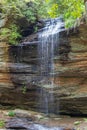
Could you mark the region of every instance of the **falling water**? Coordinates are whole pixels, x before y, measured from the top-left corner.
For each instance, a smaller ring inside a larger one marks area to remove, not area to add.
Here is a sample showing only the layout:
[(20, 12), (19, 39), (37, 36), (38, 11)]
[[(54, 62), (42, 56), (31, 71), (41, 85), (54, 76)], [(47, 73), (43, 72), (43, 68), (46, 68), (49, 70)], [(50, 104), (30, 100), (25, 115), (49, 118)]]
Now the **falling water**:
[[(40, 110), (41, 108), (44, 110), (41, 110), (47, 114), (49, 114), (49, 112), (54, 112), (54, 106), (53, 108), (54, 100), (54, 96), (53, 92), (54, 84), (54, 57), (55, 53), (57, 50), (59, 43), (59, 34), (60, 30), (64, 28), (64, 24), (61, 18), (57, 18), (55, 19), (51, 19), (46, 21), (45, 23), (45, 27), (41, 30), (40, 31), (38, 35), (39, 39), (40, 43), (39, 41), (38, 47), (39, 63), (39, 70), (41, 79), (40, 82), (41, 89), (40, 94), (40, 101), (39, 99), (40, 105)], [(48, 93), (47, 89), (50, 89), (50, 92)], [(50, 107), (49, 104), (49, 103), (51, 103)]]

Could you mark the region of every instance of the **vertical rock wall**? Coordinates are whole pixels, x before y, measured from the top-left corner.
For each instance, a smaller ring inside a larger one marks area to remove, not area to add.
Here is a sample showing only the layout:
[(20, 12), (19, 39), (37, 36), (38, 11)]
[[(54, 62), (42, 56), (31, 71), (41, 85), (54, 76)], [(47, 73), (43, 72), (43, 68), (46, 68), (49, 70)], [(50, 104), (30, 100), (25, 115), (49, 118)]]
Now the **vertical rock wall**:
[[(81, 114), (87, 114), (87, 25), (84, 23), (83, 23), (76, 29), (75, 29), (69, 33), (69, 39), (71, 47), (71, 52), (69, 53), (69, 57), (68, 61), (64, 64), (62, 64), (57, 61), (56, 62), (56, 71), (60, 72), (59, 73), (58, 76), (55, 77), (55, 83), (58, 84), (59, 84), (59, 89), (56, 93), (58, 92), (60, 96), (60, 109), (62, 113), (72, 114), (76, 115), (76, 114), (80, 115)], [(58, 99), (56, 95), (56, 97), (56, 102)]]
[(0, 107), (3, 103), (3, 101), (7, 103), (8, 105), (9, 103), (8, 102), (8, 98), (4, 98), (4, 95), (7, 95), (10, 88), (11, 89), (12, 89), (14, 85), (13, 84), (11, 79), (10, 72), (8, 65), (9, 62), (11, 62), (9, 58), (9, 45), (5, 44), (7, 43), (1, 42), (0, 45)]
[[(54, 80), (54, 88), (52, 92), (50, 88), (46, 88), (47, 93), (53, 93), (54, 97), (54, 104), (55, 112), (58, 113), (57, 104), (60, 104), (60, 113), (67, 114), (87, 114), (87, 62), (87, 25), (84, 23), (79, 26), (76, 30), (71, 30), (68, 35), (68, 42), (64, 36), (65, 36), (65, 32), (61, 32), (64, 34), (60, 41), (60, 46), (58, 49), (58, 55), (55, 55), (54, 61), (55, 65), (54, 78), (50, 76), (50, 80)], [(38, 60), (37, 51), (37, 43), (29, 45), (28, 44), (21, 46), (8, 46), (8, 45), (4, 43), (4, 44), (0, 43), (0, 104), (6, 106), (15, 106), (24, 108), (29, 109), (29, 108), (36, 109), (37, 109), (39, 104), (38, 99), (40, 98), (39, 94), (40, 92), (40, 88), (38, 85), (38, 83), (41, 79), (39, 72)]]

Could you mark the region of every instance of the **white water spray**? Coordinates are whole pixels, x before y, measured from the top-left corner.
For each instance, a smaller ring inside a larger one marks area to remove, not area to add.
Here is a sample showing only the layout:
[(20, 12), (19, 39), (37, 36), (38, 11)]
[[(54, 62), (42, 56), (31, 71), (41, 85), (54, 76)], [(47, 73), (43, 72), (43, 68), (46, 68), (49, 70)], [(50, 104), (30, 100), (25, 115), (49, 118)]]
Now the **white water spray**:
[[(40, 110), (41, 108), (43, 109), (42, 112), (46, 112), (44, 113), (49, 114), (50, 112), (54, 112), (55, 111), (54, 108), (53, 103), (54, 105), (54, 96), (53, 92), (54, 86), (54, 61), (55, 49), (56, 51), (59, 45), (59, 33), (63, 28), (64, 30), (64, 23), (61, 18), (57, 18), (55, 19), (51, 19), (46, 21), (46, 23), (45, 27), (41, 30), (40, 29), (39, 36), (39, 41), (40, 41), (38, 45), (39, 64), (39, 68), (41, 79), (40, 84), (41, 88), (40, 95), (40, 101), (39, 99), (40, 105)], [(49, 93), (48, 94), (48, 89), (50, 89)]]

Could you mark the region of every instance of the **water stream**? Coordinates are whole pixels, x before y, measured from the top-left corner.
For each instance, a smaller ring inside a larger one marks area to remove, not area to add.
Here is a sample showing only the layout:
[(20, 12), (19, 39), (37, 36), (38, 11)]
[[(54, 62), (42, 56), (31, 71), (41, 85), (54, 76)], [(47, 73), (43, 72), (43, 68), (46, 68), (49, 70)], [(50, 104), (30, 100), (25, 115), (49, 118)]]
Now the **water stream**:
[[(54, 106), (54, 97), (53, 90), (55, 85), (54, 82), (54, 57), (56, 52), (57, 52), (59, 44), (59, 33), (63, 28), (64, 30), (64, 23), (61, 18), (58, 18), (54, 19), (50, 19), (46, 21), (45, 22), (45, 27), (42, 29), (40, 31), (38, 35), (39, 35), (38, 37), (40, 42), (38, 44), (38, 48), (39, 64), (39, 71), (41, 79), (40, 84), (41, 88), (40, 95), (39, 103), (40, 101), (40, 110), (41, 110), (47, 114), (51, 113), (49, 112), (53, 112), (55, 111)], [(50, 91), (48, 94), (48, 89), (50, 89)]]

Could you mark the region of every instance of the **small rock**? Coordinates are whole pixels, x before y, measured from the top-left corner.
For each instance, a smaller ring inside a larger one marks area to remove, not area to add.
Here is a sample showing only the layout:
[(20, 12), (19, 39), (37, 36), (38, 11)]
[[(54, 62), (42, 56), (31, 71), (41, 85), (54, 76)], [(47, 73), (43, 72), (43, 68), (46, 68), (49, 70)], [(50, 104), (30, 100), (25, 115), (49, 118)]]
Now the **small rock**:
[(6, 124), (6, 128), (9, 129), (25, 129), (26, 130), (32, 122), (29, 121), (31, 120), (24, 118), (13, 118), (9, 120)]
[(39, 120), (42, 119), (46, 118), (45, 117), (41, 115), (37, 114), (39, 115), (35, 115), (35, 118)]

